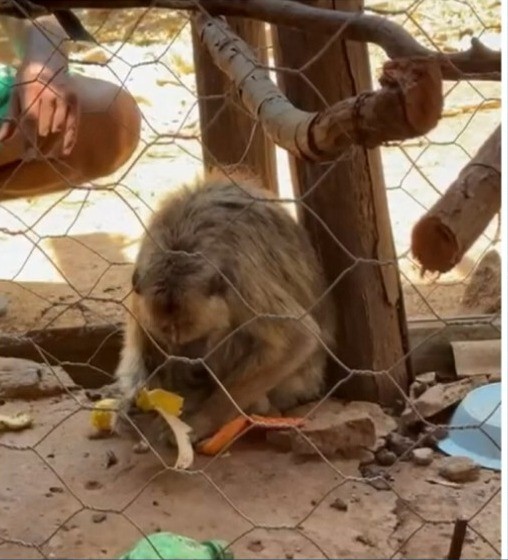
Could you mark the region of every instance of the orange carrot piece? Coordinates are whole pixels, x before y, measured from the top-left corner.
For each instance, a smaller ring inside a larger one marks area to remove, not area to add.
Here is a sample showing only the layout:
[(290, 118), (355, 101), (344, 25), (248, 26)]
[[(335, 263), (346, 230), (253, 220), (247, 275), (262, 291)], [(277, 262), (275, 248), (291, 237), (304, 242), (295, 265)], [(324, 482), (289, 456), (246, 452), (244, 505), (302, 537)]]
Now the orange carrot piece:
[(284, 429), (301, 426), (304, 422), (304, 418), (276, 417), (267, 417), (256, 415), (252, 415), (249, 419), (243, 416), (240, 416), (223, 426), (217, 433), (203, 443), (199, 445), (198, 450), (201, 453), (207, 455), (216, 455), (249, 426), (250, 422), (255, 422), (257, 427), (268, 429)]
[(234, 439), (239, 434), (247, 428), (250, 422), (245, 416), (240, 416), (226, 424), (213, 436), (199, 445), (198, 450), (201, 453), (207, 455), (216, 455)]

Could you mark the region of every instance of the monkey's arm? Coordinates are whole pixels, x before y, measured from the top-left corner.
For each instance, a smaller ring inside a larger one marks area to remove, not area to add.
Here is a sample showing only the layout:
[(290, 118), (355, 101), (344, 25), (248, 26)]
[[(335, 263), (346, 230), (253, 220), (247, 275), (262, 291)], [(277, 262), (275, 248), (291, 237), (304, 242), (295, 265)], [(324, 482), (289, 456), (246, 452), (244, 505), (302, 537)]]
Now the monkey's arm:
[[(226, 379), (224, 386), (228, 394), (219, 386), (212, 395), (196, 413), (186, 420), (193, 429), (193, 438), (197, 441), (215, 432), (228, 422), (240, 414), (238, 408), (244, 411), (263, 398), (274, 388), (297, 371), (312, 355), (317, 350), (319, 342), (318, 337), (320, 329), (309, 314), (299, 320), (259, 319), (250, 327), (255, 330), (255, 336), (261, 339), (263, 346), (259, 351), (246, 357)], [(279, 314), (300, 317), (305, 311), (294, 301), (288, 302), (286, 293), (286, 304)]]
[(115, 376), (125, 404), (133, 401), (137, 393), (142, 387), (146, 381), (148, 374), (145, 362), (143, 357), (143, 353), (145, 342), (145, 336), (141, 327), (135, 316), (130, 316), (127, 322), (124, 335), (124, 341), (119, 364), (116, 370)]

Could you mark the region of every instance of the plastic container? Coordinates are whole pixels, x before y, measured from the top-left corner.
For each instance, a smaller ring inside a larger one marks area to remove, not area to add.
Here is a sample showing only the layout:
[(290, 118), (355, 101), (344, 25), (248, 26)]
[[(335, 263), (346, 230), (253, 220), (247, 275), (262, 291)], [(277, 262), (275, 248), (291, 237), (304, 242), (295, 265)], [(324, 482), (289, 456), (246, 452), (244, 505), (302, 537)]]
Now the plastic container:
[[(438, 443), (438, 448), (448, 455), (469, 457), (482, 467), (495, 470), (501, 470), (501, 383), (494, 383), (477, 388), (470, 392), (459, 405), (452, 416), (449, 426), (448, 436)], [(466, 425), (475, 427), (456, 429)]]
[(232, 559), (234, 558), (231, 552), (226, 549), (227, 545), (226, 541), (214, 540), (200, 542), (186, 537), (166, 532), (161, 532), (150, 535), (140, 541), (128, 552), (119, 558), (122, 560), (174, 560), (172, 559), (184, 560), (188, 559), (195, 560), (209, 560)]

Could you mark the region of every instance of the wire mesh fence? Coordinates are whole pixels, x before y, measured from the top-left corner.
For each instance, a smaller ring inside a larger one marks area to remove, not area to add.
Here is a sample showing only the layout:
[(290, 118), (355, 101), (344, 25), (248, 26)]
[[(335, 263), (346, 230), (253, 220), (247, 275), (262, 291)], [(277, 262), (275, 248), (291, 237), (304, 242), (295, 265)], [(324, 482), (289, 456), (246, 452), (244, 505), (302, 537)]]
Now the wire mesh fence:
[[(457, 265), (444, 275), (422, 275), (410, 251), (411, 231), (418, 219), (438, 200), (500, 122), (500, 81), (464, 80), (443, 81), (444, 109), (438, 125), (425, 135), (381, 145), (382, 168), (410, 338), (396, 362), (366, 368), (385, 378), (409, 356), (418, 375), (408, 394), (395, 378), (392, 384), (399, 396), (388, 406), (338, 401), (332, 390), (295, 414), (313, 417), (302, 426), (268, 434), (252, 426), (215, 457), (198, 456), (188, 470), (174, 469), (174, 451), (142, 425), (136, 428), (139, 442), (131, 437), (90, 438), (90, 414), (96, 400), (106, 396), (115, 371), (132, 287), (133, 264), (151, 217), (166, 196), (203, 174), (204, 163), (213, 162), (228, 175), (249, 163), (249, 150), (256, 143), (274, 189), (294, 216), (311, 211), (328, 174), (344, 172), (343, 162), (354, 162), (363, 148), (353, 145), (306, 179), (306, 193), (296, 193), (300, 177), (286, 151), (277, 147), (274, 155), (257, 119), (253, 118), (229, 82), (199, 84), (209, 63), (191, 25), (191, 12), (151, 8), (75, 10), (98, 44), (76, 44), (69, 55), (70, 78), (52, 81), (39, 71), (35, 80), (24, 80), (7, 66), (0, 80), (10, 111), (18, 90), (19, 116), (47, 103), (54, 117), (62, 94), (70, 105), (76, 95), (81, 111), (72, 156), (62, 156), (51, 132), (37, 142), (35, 159), (27, 160), (22, 139), (34, 130), (23, 124), (3, 140), (0, 159), (0, 459), (2, 466), (0, 558), (118, 557), (143, 536), (168, 531), (201, 540), (224, 538), (237, 558), (346, 558), (501, 557), (500, 472), (466, 464), (450, 466), (437, 448), (446, 431), (450, 409), (477, 386), (486, 386), (497, 376), (491, 365), (477, 365), (474, 377), (458, 376), (450, 355), (449, 339), (500, 339), (500, 234), (495, 218)], [(490, 48), (499, 49), (501, 3), (476, 0), (441, 2), (432, 0), (376, 1), (365, 2), (367, 12), (397, 23), (424, 46), (443, 53), (467, 49), (472, 36)], [(335, 103), (311, 79), (335, 70), (329, 63), (343, 28), (308, 50), (305, 58), (292, 67), (277, 50), (285, 39), (267, 25), (250, 30), (252, 52), (274, 81), (300, 84), (286, 94), (300, 110), (314, 110), (295, 101), (307, 88), (326, 109)], [(500, 404), (498, 398), (484, 422), (458, 425), (449, 435), (469, 430), (471, 440), (481, 433), (496, 454), (495, 430)], [(352, 261), (329, 280), (329, 290), (340, 290), (345, 278), (369, 260), (355, 254), (343, 239), (332, 238), (340, 253), (349, 253)], [(348, 429), (361, 443), (328, 449), (319, 438), (322, 429), (333, 439)], [(370, 77), (375, 85), (387, 54), (379, 47), (369, 43)], [(370, 373), (334, 357), (350, 380)], [(42, 83), (33, 106), (25, 107), (26, 83)], [(221, 137), (234, 155), (222, 165)], [(279, 308), (266, 312), (264, 320), (278, 322)], [(431, 415), (422, 403), (426, 396), (436, 408)], [(223, 230), (235, 233), (235, 220), (225, 222)], [(227, 130), (223, 114), (237, 114)], [(310, 309), (301, 315), (289, 313), (292, 321), (303, 321)], [(445, 352), (433, 345), (445, 335)], [(238, 147), (227, 135), (238, 129)], [(364, 302), (352, 301), (352, 309), (360, 309)], [(4, 38), (0, 54), (10, 47)], [(312, 215), (321, 225), (327, 219)]]

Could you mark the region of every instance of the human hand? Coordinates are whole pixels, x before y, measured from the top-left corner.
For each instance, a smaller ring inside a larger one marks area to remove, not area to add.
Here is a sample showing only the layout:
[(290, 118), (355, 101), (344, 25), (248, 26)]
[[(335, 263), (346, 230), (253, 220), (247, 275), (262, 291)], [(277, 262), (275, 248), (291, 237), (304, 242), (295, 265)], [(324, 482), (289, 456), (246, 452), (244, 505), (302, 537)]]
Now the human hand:
[(42, 155), (56, 157), (69, 155), (75, 145), (79, 121), (79, 107), (77, 94), (74, 90), (72, 81), (63, 67), (56, 71), (39, 63), (25, 62), (18, 71), (10, 103), (10, 109), (5, 121), (0, 126), (0, 143), (4, 142), (12, 136), (17, 129), (23, 135), (24, 153), (26, 159), (36, 159)]

